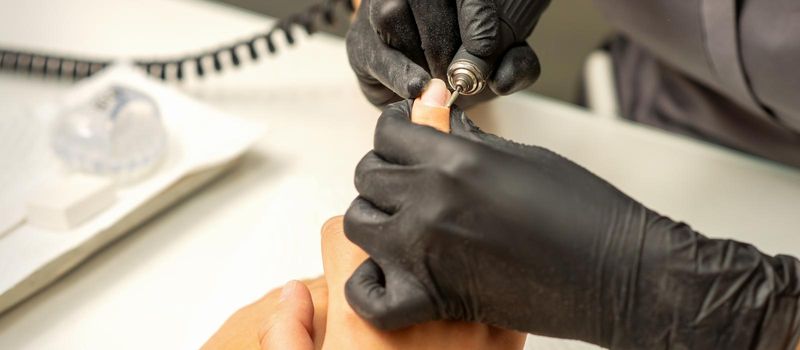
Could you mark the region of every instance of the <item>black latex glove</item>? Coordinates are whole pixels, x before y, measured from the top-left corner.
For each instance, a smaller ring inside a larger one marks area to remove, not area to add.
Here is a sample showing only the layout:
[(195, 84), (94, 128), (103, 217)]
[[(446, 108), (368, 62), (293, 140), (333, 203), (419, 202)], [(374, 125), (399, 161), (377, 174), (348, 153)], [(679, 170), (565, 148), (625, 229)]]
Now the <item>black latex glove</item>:
[[(462, 43), (470, 53), (479, 56), (488, 56), (496, 52), (498, 20), (494, 0), (363, 0), (347, 35), (347, 50), (350, 63), (358, 78), (362, 91), (371, 103), (380, 106), (403, 99), (417, 97), (431, 77), (446, 80), (447, 67)], [(507, 50), (501, 57), (484, 93), (474, 96), (466, 96), (459, 100), (461, 107), (490, 98), (496, 94), (505, 95), (526, 88), (537, 80), (540, 72), (539, 61), (531, 47), (526, 42), (520, 42)], [(530, 0), (537, 2), (536, 10), (538, 15), (531, 19), (535, 23), (551, 0)]]
[(360, 195), (349, 208), (344, 223), (348, 238), (372, 256), (356, 270), (346, 285), (347, 300), (357, 313), (380, 328), (393, 329), (435, 319), (475, 321), (541, 335), (578, 339), (604, 346), (625, 349), (789, 349), (800, 333), (800, 261), (788, 256), (766, 256), (749, 244), (706, 238), (686, 225), (655, 213), (580, 166), (544, 148), (520, 145), (477, 130), (460, 110), (451, 112), (451, 135), (409, 122), (409, 102), (404, 101), (388, 106), (378, 121), (373, 149), (358, 165), (354, 182)]

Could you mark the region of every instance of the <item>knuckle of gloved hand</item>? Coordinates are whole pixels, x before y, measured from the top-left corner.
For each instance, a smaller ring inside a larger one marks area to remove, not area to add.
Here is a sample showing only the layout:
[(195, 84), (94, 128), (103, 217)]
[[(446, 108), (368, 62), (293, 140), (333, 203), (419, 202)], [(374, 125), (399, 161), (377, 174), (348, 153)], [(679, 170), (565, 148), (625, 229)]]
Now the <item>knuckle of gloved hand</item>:
[(374, 232), (376, 228), (375, 219), (374, 220), (375, 213), (364, 206), (354, 203), (349, 207), (344, 216), (343, 223), (344, 234), (347, 239), (357, 245), (363, 248), (371, 248), (370, 246), (372, 242), (369, 238)]
[(345, 237), (350, 241), (356, 244), (358, 244), (360, 237), (359, 233), (360, 223), (362, 220), (357, 219), (359, 215), (361, 215), (358, 208), (352, 204), (347, 210), (344, 216), (343, 221), (343, 226)]
[[(391, 296), (387, 295), (379, 314), (371, 322), (378, 328), (384, 330), (395, 330), (432, 319), (431, 305), (426, 302), (419, 298), (425, 294), (420, 294), (422, 287), (416, 284), (413, 277), (403, 282), (406, 287), (395, 286), (392, 290)], [(427, 296), (423, 297), (427, 300)]]
[(382, 40), (388, 44), (390, 44), (392, 34), (400, 27), (396, 21), (405, 19), (409, 11), (405, 0), (386, 0), (378, 2), (372, 2), (369, 7), (369, 20), (372, 27)]
[(386, 129), (392, 129), (398, 126), (397, 121), (405, 121), (407, 124), (410, 120), (411, 110), (411, 104), (410, 100), (404, 100), (406, 99), (389, 104), (385, 107), (378, 121), (377, 127), (377, 131), (382, 132)]
[[(389, 318), (390, 315), (388, 307), (379, 299), (369, 298), (370, 288), (350, 279), (345, 283), (345, 294), (353, 310), (361, 319), (365, 320), (377, 328), (386, 330), (391, 328), (393, 324)], [(359, 301), (349, 301), (354, 298)]]
[(415, 238), (425, 240), (435, 236), (441, 233), (441, 225), (448, 222), (455, 211), (451, 202), (445, 199), (450, 195), (445, 194), (439, 195), (432, 194), (431, 196), (435, 198), (429, 200), (421, 209), (416, 212), (416, 225), (413, 234)]
[(469, 52), (475, 55), (482, 56), (488, 56), (494, 53), (497, 49), (497, 29), (495, 22), (483, 21), (477, 21), (469, 26), (470, 33), (468, 38), (464, 42)]
[(368, 72), (366, 61), (364, 57), (365, 51), (367, 49), (362, 39), (359, 39), (357, 35), (351, 33), (346, 36), (346, 48), (349, 64), (359, 78), (367, 76)]
[(354, 199), (346, 211), (344, 216), (343, 223), (346, 236), (349, 233), (356, 234), (361, 228), (363, 224), (369, 221), (367, 200), (360, 196)]
[(382, 157), (387, 156), (377, 151), (381, 145), (388, 143), (388, 140), (395, 140), (409, 132), (410, 124), (410, 108), (405, 108), (402, 104), (406, 101), (400, 101), (388, 105), (378, 120), (375, 131), (374, 138), (374, 142), (376, 149), (376, 153)]
[(368, 176), (366, 172), (364, 171), (357, 170), (354, 177), (354, 185), (356, 190), (359, 194), (360, 195), (364, 195), (364, 194), (368, 187), (367, 182), (368, 184)]
[(371, 151), (360, 160), (356, 167), (354, 179), (354, 184), (356, 189), (359, 193), (363, 192), (371, 178), (373, 171), (376, 167), (374, 163), (374, 153)]
[(434, 165), (438, 179), (446, 184), (451, 185), (459, 183), (461, 179), (473, 172), (480, 166), (479, 157), (478, 158), (479, 151), (468, 141), (452, 137), (444, 140), (439, 144), (435, 151), (435, 157), (438, 161)]
[(384, 315), (379, 315), (371, 314), (369, 315), (359, 315), (362, 317), (375, 327), (382, 330), (391, 330), (395, 328), (394, 323), (388, 317)]
[(368, 23), (364, 24), (358, 22), (361, 20), (356, 20), (351, 28), (348, 32), (345, 38), (346, 49), (348, 61), (356, 74), (360, 79), (368, 78), (369, 83), (377, 82), (372, 73), (372, 67), (380, 56), (377, 52), (377, 47), (381, 45), (380, 40), (370, 27)]

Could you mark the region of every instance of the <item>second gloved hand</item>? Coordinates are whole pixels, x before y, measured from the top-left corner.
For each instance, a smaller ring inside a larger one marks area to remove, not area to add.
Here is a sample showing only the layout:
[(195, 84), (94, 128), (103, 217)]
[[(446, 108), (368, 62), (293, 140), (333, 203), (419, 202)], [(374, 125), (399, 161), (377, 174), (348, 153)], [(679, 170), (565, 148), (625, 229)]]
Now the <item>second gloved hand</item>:
[(373, 150), (365, 156), (356, 169), (355, 185), (360, 195), (352, 204), (345, 217), (345, 234), (371, 256), (353, 275), (346, 286), (346, 297), (355, 311), (378, 327), (393, 329), (432, 319), (476, 321), (541, 335), (578, 339), (612, 348), (694, 348), (698, 349), (787, 348), (800, 327), (800, 262), (787, 256), (769, 257), (747, 244), (705, 238), (685, 225), (655, 213), (580, 166), (544, 148), (520, 145), (480, 131), (457, 109), (451, 113), (451, 135), (408, 122), (409, 102), (403, 101), (388, 107), (378, 121)]
[[(459, 101), (459, 105), (464, 106), (499, 95), (506, 95), (530, 86), (537, 80), (540, 72), (539, 61), (532, 49), (524, 41), (531, 32), (521, 33), (511, 48), (498, 48), (499, 36), (498, 0), (363, 0), (357, 10), (356, 16), (347, 35), (347, 49), (349, 61), (359, 81), (362, 91), (371, 103), (380, 106), (400, 100), (419, 96), (426, 83), (432, 78), (446, 79), (447, 68), (462, 43), (469, 53), (482, 57), (494, 55), (499, 50), (503, 50), (488, 83), (489, 88), (479, 95), (466, 97)], [(533, 27), (551, 0), (531, 0), (533, 4), (530, 8), (534, 16), (524, 19)]]

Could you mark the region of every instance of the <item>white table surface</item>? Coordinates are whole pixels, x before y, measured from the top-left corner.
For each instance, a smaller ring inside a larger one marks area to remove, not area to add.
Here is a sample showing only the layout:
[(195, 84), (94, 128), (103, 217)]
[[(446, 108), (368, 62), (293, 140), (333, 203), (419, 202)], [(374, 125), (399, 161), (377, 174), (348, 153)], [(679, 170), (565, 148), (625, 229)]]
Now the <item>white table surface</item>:
[[(234, 171), (101, 252), (49, 288), (0, 317), (0, 349), (195, 349), (236, 309), (288, 280), (321, 274), (318, 231), (325, 218), (344, 212), (355, 193), (351, 180), (354, 165), (370, 147), (377, 112), (361, 96), (347, 63), (343, 40), (321, 34), (255, 66), (248, 63), (235, 72), (179, 86), (185, 91), (214, 106), (242, 116), (268, 121), (269, 131)], [(593, 117), (584, 111), (540, 97), (519, 94), (478, 108), (471, 114), (483, 127), (519, 141), (547, 146), (585, 166), (658, 211), (686, 221), (707, 235), (751, 241), (767, 252), (800, 255), (798, 203), (800, 199), (800, 171), (634, 124)], [(264, 17), (203, 1), (114, 0), (0, 0), (0, 45), (107, 56), (156, 55), (180, 53), (250, 35), (271, 23)], [(5, 73), (0, 75), (0, 115), (7, 106), (29, 106), (62, 92), (69, 85)], [(579, 348), (580, 344), (539, 339), (530, 348)]]

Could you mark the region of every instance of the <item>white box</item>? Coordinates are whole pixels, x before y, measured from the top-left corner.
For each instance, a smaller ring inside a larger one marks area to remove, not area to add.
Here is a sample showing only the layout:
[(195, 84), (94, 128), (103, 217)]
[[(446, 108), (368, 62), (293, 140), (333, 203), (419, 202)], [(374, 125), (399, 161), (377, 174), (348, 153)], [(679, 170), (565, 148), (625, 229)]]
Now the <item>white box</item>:
[(111, 180), (102, 177), (79, 174), (71, 174), (66, 177), (57, 181), (46, 184), (27, 201), (27, 221), (30, 225), (47, 229), (68, 230), (74, 228), (110, 206), (115, 200), (113, 184)]

